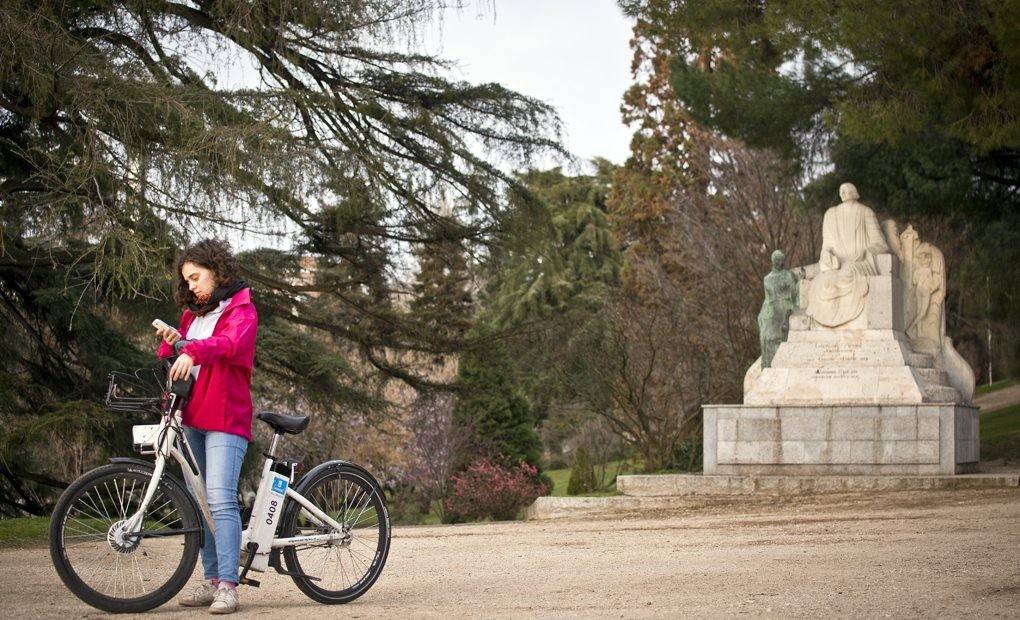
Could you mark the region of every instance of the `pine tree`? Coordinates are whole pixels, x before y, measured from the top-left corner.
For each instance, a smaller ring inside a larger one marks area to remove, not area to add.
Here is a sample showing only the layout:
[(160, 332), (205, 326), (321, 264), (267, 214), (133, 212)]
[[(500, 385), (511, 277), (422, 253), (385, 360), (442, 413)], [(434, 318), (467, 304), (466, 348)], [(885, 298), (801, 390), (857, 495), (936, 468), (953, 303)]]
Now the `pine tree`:
[(458, 381), (461, 391), (455, 406), (453, 418), (458, 427), (468, 430), (472, 439), (469, 453), (500, 459), (511, 465), (524, 461), (534, 466), (539, 467), (541, 444), (535, 429), (537, 421), (531, 407), (514, 383), (511, 361), (501, 347), (494, 345), (482, 352), (474, 351), (463, 354), (460, 359)]
[(436, 342), (438, 349), (450, 342), (459, 342), (470, 328), (473, 302), (466, 252), (462, 241), (455, 234), (448, 232), (460, 226), (445, 207), (431, 228), (436, 241), (419, 247), (414, 253), (420, 266), (412, 290), (411, 311), (426, 332), (425, 337)]
[(591, 311), (600, 305), (608, 290), (619, 285), (621, 258), (617, 242), (610, 229), (606, 203), (615, 166), (604, 160), (595, 160), (596, 174), (567, 176), (558, 168), (542, 171), (531, 171), (519, 176), (529, 194), (513, 193), (509, 200), (520, 220), (511, 220), (506, 227), (512, 232), (496, 245), (487, 267), (495, 285), (488, 293), (490, 320), (498, 329), (551, 317), (578, 309)]
[(567, 491), (567, 495), (577, 495), (591, 492), (597, 490), (598, 485), (593, 464), (590, 459), (587, 451), (582, 445), (576, 448), (572, 461)]
[(1015, 1), (984, 0), (962, 3), (949, 0), (914, 0), (836, 5), (826, 0), (715, 3), (660, 0), (622, 0), (619, 4), (658, 37), (671, 57), (672, 99), (687, 109), (697, 122), (754, 146), (771, 148), (799, 160), (808, 178), (819, 177), (810, 197), (831, 200), (839, 183), (852, 178), (864, 195), (894, 214), (967, 212), (994, 219), (1015, 209), (1020, 173), (1020, 121), (1016, 112), (1020, 90)]
[(672, 58), (661, 36), (646, 22), (639, 20), (634, 28), (632, 71), (636, 81), (624, 95), (623, 120), (636, 128), (631, 143), (631, 155), (615, 176), (609, 203), (613, 228), (622, 244), (625, 255), (624, 285), (638, 303), (653, 304), (660, 295), (657, 284), (665, 279), (676, 285), (683, 279), (684, 250), (676, 232), (679, 211), (685, 206), (685, 192), (704, 192), (705, 149), (699, 141), (702, 131), (673, 95), (669, 81)]

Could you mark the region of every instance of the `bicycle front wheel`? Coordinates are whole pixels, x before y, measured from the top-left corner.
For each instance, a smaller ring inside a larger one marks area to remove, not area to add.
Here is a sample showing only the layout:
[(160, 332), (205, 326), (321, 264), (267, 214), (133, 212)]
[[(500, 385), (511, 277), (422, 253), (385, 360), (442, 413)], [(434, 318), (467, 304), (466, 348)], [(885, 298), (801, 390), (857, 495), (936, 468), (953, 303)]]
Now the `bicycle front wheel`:
[(136, 613), (152, 609), (166, 602), (182, 589), (191, 575), (197, 560), (201, 539), (199, 518), (185, 489), (167, 474), (163, 476), (145, 514), (139, 534), (130, 532), (124, 525), (138, 511), (153, 471), (140, 465), (118, 463), (97, 468), (85, 474), (66, 489), (57, 504), (51, 519), (49, 541), (52, 561), (62, 581), (78, 598), (99, 609), (114, 613)]
[(335, 463), (299, 483), (296, 491), (343, 527), (341, 533), (322, 525), (297, 504), (292, 504), (284, 519), (282, 530), (284, 537), (342, 533), (344, 537), (327, 542), (284, 547), (284, 557), (287, 568), (299, 589), (315, 601), (327, 604), (347, 603), (361, 596), (376, 582), (384, 567), (390, 544), (390, 522), (382, 489), (372, 476), (359, 467), (344, 463)]

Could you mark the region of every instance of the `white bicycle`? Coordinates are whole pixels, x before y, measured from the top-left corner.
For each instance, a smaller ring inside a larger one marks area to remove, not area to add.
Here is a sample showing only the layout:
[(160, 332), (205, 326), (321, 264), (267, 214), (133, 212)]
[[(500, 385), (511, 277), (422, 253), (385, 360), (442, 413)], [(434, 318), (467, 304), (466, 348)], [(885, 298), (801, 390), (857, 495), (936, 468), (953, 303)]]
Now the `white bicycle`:
[[(141, 612), (160, 606), (175, 596), (191, 578), (203, 540), (202, 518), (213, 532), (215, 528), (204, 494), (205, 484), (181, 428), (180, 411), (191, 389), (192, 379), (164, 386), (162, 398), (127, 395), (139, 388), (138, 374), (112, 373), (106, 403), (114, 411), (160, 413), (161, 423), (134, 428), (136, 451), (155, 455), (154, 462), (133, 458), (112, 458), (110, 463), (86, 473), (68, 487), (58, 501), (52, 517), (49, 536), (51, 558), (62, 581), (81, 600), (104, 611), (116, 613)], [(315, 601), (327, 604), (347, 603), (364, 594), (378, 579), (388, 556), (391, 528), (383, 491), (371, 474), (357, 465), (339, 460), (322, 463), (295, 481), (296, 462), (278, 459), (277, 448), (282, 435), (301, 433), (308, 425), (309, 417), (266, 413), (258, 415), (275, 433), (262, 470), (262, 477), (242, 539), (240, 584), (259, 586), (248, 574), (272, 569), (291, 577), (300, 590)], [(166, 469), (170, 458), (179, 463), (192, 493)]]

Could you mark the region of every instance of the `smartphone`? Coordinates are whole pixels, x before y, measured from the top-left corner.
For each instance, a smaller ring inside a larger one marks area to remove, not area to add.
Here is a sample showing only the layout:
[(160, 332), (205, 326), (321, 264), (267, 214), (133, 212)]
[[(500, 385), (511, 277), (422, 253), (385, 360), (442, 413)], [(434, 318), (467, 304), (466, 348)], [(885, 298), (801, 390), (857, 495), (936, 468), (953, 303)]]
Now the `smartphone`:
[(157, 328), (161, 328), (168, 329), (175, 333), (179, 338), (181, 334), (174, 328), (160, 319), (156, 319), (151, 322), (153, 327)]

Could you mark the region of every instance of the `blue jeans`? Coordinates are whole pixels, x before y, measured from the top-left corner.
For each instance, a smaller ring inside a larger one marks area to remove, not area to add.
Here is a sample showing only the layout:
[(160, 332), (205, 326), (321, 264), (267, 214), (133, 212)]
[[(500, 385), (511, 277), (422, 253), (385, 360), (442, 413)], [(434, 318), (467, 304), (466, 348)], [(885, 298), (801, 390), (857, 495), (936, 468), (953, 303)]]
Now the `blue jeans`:
[(206, 485), (206, 497), (216, 528), (215, 536), (210, 532), (207, 523), (202, 519), (205, 536), (201, 554), (205, 579), (237, 582), (242, 527), (237, 497), (238, 482), (242, 464), (248, 443), (244, 437), (216, 431), (205, 431), (184, 426), (185, 436), (194, 455)]

